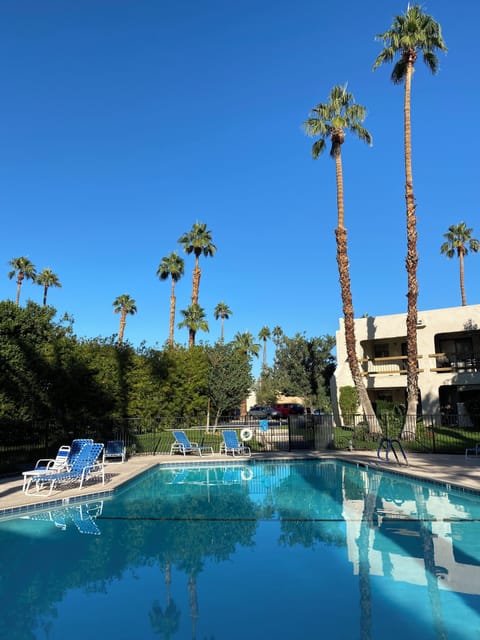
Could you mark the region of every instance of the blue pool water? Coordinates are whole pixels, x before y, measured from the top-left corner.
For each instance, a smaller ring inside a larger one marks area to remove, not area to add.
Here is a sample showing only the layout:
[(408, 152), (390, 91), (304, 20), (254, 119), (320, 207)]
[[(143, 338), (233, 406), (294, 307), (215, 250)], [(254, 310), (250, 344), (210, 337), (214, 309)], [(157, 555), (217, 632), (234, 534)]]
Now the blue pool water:
[(11, 640), (50, 639), (75, 640), (95, 637), (125, 639), (219, 640), (320, 638), (354, 640), (438, 639), (461, 640), (480, 638), (480, 497), (336, 461), (298, 461), (293, 462), (154, 468), (105, 501), (95, 500), (0, 522), (0, 627), (2, 636)]

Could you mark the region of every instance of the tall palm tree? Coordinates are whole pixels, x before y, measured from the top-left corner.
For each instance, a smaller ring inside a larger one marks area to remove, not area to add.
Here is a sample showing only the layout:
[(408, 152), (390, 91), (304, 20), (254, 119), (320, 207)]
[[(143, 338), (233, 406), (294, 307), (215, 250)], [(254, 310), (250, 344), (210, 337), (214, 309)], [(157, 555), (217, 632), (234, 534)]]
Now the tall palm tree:
[(163, 257), (160, 263), (156, 274), (161, 280), (165, 280), (171, 278), (170, 314), (169, 325), (169, 344), (173, 347), (174, 341), (174, 335), (175, 313), (176, 305), (175, 286), (176, 284), (184, 274), (184, 261), (175, 251), (168, 256)]
[(127, 294), (122, 294), (115, 299), (113, 303), (115, 313), (120, 313), (120, 321), (118, 339), (118, 345), (122, 345), (126, 323), (126, 319), (127, 315), (134, 315), (137, 311), (135, 300), (131, 298), (131, 296)]
[(402, 438), (413, 439), (415, 434), (418, 399), (418, 377), (417, 332), (418, 311), (417, 306), (418, 292), (417, 269), (418, 265), (416, 208), (413, 185), (411, 134), (411, 81), (418, 52), (422, 52), (424, 62), (434, 75), (438, 68), (437, 50), (448, 51), (443, 40), (440, 26), (430, 15), (424, 14), (420, 5), (408, 5), (406, 12), (394, 18), (391, 28), (384, 33), (377, 35), (376, 39), (383, 42), (384, 48), (374, 62), (373, 71), (385, 63), (391, 63), (398, 56), (390, 78), (394, 84), (404, 83), (404, 149), (407, 248), (406, 266), (408, 284), (407, 303), (407, 409)]
[(258, 337), (261, 340), (263, 340), (263, 355), (262, 366), (264, 370), (266, 368), (267, 352), (267, 340), (271, 337), (271, 333), (269, 328), (267, 327), (269, 326), (263, 326), (259, 332)]
[[(253, 356), (258, 357), (260, 352), (261, 347), (259, 343), (255, 343), (253, 335), (248, 331), (244, 332), (237, 332), (234, 337), (233, 344), (234, 348), (238, 349), (248, 360)], [(240, 409), (240, 415), (243, 417), (247, 415), (247, 397), (242, 399)]]
[(231, 309), (230, 309), (226, 303), (222, 302), (217, 304), (214, 310), (214, 316), (217, 321), (221, 317), (221, 327), (220, 342), (224, 342), (224, 323), (225, 319), (229, 319), (229, 317), (232, 313)]
[(17, 278), (16, 306), (19, 306), (21, 287), (24, 280), (29, 279), (35, 282), (36, 276), (36, 269), (32, 262), (26, 257), (23, 256), (11, 259), (8, 264), (13, 268), (8, 274), (8, 278), (11, 279), (16, 276)]
[(44, 287), (43, 300), (43, 306), (45, 307), (47, 303), (47, 295), (49, 287), (54, 287), (61, 288), (62, 286), (59, 280), (58, 275), (53, 272), (50, 268), (45, 268), (40, 272), (36, 278), (36, 283)]
[(179, 238), (178, 242), (183, 245), (184, 251), (188, 254), (194, 253), (195, 259), (195, 264), (193, 272), (192, 289), (192, 305), (198, 304), (201, 270), (199, 266), (199, 259), (201, 255), (213, 257), (217, 247), (212, 242), (212, 237), (211, 232), (206, 228), (206, 224), (195, 222), (189, 232), (184, 234)]
[(473, 228), (467, 228), (464, 221), (456, 225), (451, 225), (448, 232), (444, 234), (445, 241), (440, 248), (440, 252), (450, 258), (454, 257), (455, 253), (458, 256), (460, 268), (460, 288), (461, 292), (462, 306), (466, 306), (466, 299), (464, 283), (464, 256), (468, 255), (469, 250), (475, 253), (480, 250), (480, 242), (472, 237)]
[(321, 155), (330, 140), (330, 156), (335, 160), (337, 193), (337, 227), (335, 231), (337, 247), (337, 259), (343, 308), (347, 357), (353, 381), (357, 390), (362, 408), (368, 422), (370, 433), (381, 433), (381, 429), (375, 417), (372, 405), (363, 381), (356, 351), (354, 313), (350, 281), (347, 241), (347, 233), (344, 223), (343, 175), (341, 149), (345, 139), (346, 131), (350, 131), (362, 141), (370, 145), (372, 141), (371, 135), (362, 124), (366, 116), (366, 108), (354, 102), (354, 96), (347, 91), (347, 86), (335, 85), (330, 92), (328, 102), (319, 104), (312, 109), (310, 116), (305, 123), (305, 129), (308, 135), (318, 137), (312, 147), (312, 155), (315, 160)]
[(180, 310), (184, 318), (177, 326), (180, 328), (186, 327), (189, 331), (189, 348), (192, 348), (195, 344), (196, 333), (201, 330), (202, 331), (209, 332), (209, 328), (208, 323), (205, 318), (205, 310), (197, 304), (192, 304), (185, 310)]

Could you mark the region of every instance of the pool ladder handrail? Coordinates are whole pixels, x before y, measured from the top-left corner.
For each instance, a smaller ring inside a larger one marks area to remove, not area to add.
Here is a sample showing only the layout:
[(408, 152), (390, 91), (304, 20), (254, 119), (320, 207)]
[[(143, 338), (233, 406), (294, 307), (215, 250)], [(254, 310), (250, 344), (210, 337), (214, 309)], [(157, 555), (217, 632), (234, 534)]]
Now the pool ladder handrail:
[(385, 452), (385, 461), (389, 462), (388, 461), (389, 450), (390, 452), (391, 450), (398, 464), (401, 464), (393, 445), (397, 444), (403, 456), (406, 465), (408, 466), (408, 460), (405, 452), (400, 441), (397, 439), (390, 439), (383, 437), (380, 442), (377, 451), (377, 457), (381, 460), (381, 451), (384, 445), (386, 445)]

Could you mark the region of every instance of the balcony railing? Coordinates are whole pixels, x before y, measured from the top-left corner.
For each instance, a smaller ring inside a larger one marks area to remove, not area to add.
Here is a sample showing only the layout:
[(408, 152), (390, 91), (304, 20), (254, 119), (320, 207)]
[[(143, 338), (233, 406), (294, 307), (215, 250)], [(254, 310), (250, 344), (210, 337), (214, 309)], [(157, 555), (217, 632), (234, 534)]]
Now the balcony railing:
[(407, 373), (407, 366), (406, 364), (407, 356), (391, 356), (387, 357), (378, 357), (373, 359), (367, 358), (360, 360), (360, 362), (364, 375), (399, 375)]
[[(426, 355), (418, 354), (419, 367), (418, 372), (420, 373), (426, 370), (433, 372), (443, 373), (456, 372), (464, 372), (471, 373), (480, 372), (480, 353), (473, 353), (460, 355), (452, 353), (440, 352)], [(406, 375), (407, 371), (407, 356), (388, 356), (390, 357), (364, 358), (359, 360), (362, 372), (364, 376), (370, 376), (385, 375), (389, 376), (396, 375)], [(421, 362), (423, 359), (423, 368)]]
[(430, 354), (429, 357), (435, 359), (435, 366), (430, 370), (440, 372), (450, 372), (454, 371), (463, 372), (475, 372), (480, 371), (480, 353), (475, 353), (459, 354), (443, 352), (441, 353)]

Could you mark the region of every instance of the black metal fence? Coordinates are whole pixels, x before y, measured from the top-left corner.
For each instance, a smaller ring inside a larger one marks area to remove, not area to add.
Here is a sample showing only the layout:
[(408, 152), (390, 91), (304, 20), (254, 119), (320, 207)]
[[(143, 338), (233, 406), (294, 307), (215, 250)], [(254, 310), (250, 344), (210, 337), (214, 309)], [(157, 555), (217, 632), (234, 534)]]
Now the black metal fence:
[(244, 437), (253, 451), (275, 451), (341, 449), (376, 450), (382, 438), (401, 439), (405, 451), (440, 453), (462, 453), (480, 443), (480, 416), (447, 416), (436, 414), (407, 419), (394, 414), (377, 416), (352, 415), (336, 421), (331, 414), (315, 415), (308, 414), (303, 416), (291, 416), (287, 419), (278, 420), (238, 419), (222, 418), (218, 425), (205, 425), (191, 426), (191, 420), (177, 417), (145, 421), (140, 419), (99, 421), (72, 428), (53, 421), (33, 421), (29, 423), (0, 423), (0, 473), (18, 472), (32, 467), (37, 459), (54, 456), (60, 445), (67, 444), (77, 437), (90, 437), (99, 442), (117, 439), (125, 440), (128, 455), (152, 455), (169, 452), (173, 440), (172, 429), (178, 428), (187, 431), (191, 441), (210, 446), (219, 452), (223, 428), (235, 429), (240, 437)]

